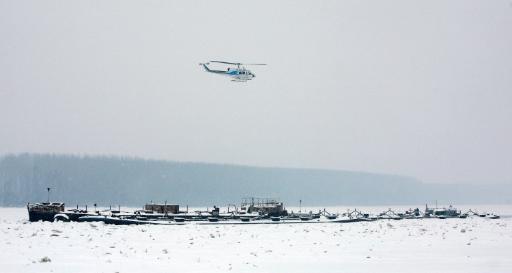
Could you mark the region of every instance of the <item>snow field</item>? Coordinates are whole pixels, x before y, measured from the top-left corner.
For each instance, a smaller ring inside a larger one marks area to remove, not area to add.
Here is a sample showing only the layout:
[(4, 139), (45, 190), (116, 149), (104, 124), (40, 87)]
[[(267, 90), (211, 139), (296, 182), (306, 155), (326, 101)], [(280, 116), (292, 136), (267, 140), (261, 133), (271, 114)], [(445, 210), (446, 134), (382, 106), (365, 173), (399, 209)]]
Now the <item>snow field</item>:
[(338, 224), (225, 225), (141, 226), (116, 226), (99, 223), (55, 223), (43, 222), (31, 223), (26, 220), (26, 209), (0, 209), (3, 216), (0, 220), (0, 264), (1, 272), (227, 272), (479, 272), (512, 272), (512, 217), (493, 220), (482, 218), (454, 219), (391, 220)]

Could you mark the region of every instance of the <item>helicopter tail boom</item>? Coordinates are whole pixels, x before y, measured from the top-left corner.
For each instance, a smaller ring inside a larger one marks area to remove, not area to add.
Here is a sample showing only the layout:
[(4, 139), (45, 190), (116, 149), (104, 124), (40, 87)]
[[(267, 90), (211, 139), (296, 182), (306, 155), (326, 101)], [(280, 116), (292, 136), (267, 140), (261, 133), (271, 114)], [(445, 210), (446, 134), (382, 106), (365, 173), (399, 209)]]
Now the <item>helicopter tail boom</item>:
[(220, 70), (216, 70), (210, 69), (207, 65), (210, 63), (199, 63), (199, 65), (204, 66), (202, 67), (206, 70), (205, 71), (212, 73), (218, 73), (223, 74), (227, 72), (225, 71)]

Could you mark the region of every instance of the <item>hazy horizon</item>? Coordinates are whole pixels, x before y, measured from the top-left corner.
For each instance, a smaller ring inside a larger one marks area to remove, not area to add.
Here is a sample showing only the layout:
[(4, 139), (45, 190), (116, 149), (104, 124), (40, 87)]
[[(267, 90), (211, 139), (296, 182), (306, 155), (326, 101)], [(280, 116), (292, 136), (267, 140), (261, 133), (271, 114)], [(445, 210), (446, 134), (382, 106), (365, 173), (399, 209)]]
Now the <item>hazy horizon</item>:
[[(512, 34), (512, 4), (508, 1), (342, 1), (258, 1), (245, 6), (233, 1), (77, 1), (0, 1), (0, 154), (39, 153), (109, 155), (188, 162), (222, 163), (252, 166), (358, 171), (409, 176), (427, 183), (494, 184), (512, 185)], [(233, 83), (226, 78), (205, 73), (197, 63), (214, 60), (267, 63), (266, 67), (254, 67), (255, 79), (246, 83)]]
[(197, 205), (227, 204), (240, 201), (240, 198), (251, 196), (276, 198), (286, 203), (293, 203), (302, 200), (311, 205), (372, 204), (394, 204), (431, 203), (437, 201), (454, 204), (469, 203), (474, 204), (495, 203), (508, 204), (512, 202), (512, 187), (492, 184), (480, 185), (443, 184), (425, 183), (412, 177), (388, 174), (334, 170), (257, 167), (235, 165), (147, 160), (133, 158), (21, 154), (0, 158), (0, 205), (24, 204), (28, 202), (39, 202), (44, 199), (48, 187), (52, 188), (53, 199), (70, 203), (85, 203), (139, 205), (150, 200), (159, 201), (167, 200), (181, 204)]
[[(151, 157), (146, 157), (134, 155), (112, 154), (75, 153), (35, 152), (18, 152), (14, 153), (8, 153), (0, 154), (0, 159), (10, 156), (30, 155), (31, 156), (37, 155), (44, 156), (48, 155), (57, 156), (82, 157), (102, 158), (125, 159), (129, 159), (153, 161), (173, 162), (180, 163), (214, 164), (215, 165), (229, 165), (245, 167), (262, 168), (291, 169), (314, 170), (339, 171), (362, 173), (392, 175), (409, 177), (425, 183), (445, 184), (440, 182), (430, 181), (426, 181), (414, 176), (401, 173), (380, 172), (367, 170), (346, 169), (338, 168), (307, 167), (295, 166), (264, 165), (239, 163), (233, 162), (222, 162), (202, 161), (198, 160), (194, 161), (190, 161), (175, 159), (171, 159)], [(483, 182), (495, 185), (507, 185), (507, 182), (493, 181), (479, 181), (475, 183), (462, 183), (465, 184), (479, 184)], [(451, 182), (444, 182), (447, 184), (459, 184), (461, 183)]]
[[(430, 181), (425, 181), (413, 176), (397, 173), (375, 172), (364, 170), (335, 169), (331, 168), (314, 168), (302, 167), (284, 166), (262, 165), (257, 165), (223, 162), (193, 161), (189, 161), (166, 159), (124, 155), (104, 154), (90, 154), (84, 153), (80, 154), (62, 153), (37, 153), (22, 152), (18, 153), (0, 154), (0, 160), (9, 156), (17, 157), (25, 155), (30, 156), (48, 156), (78, 158), (96, 158), (117, 159), (140, 160), (155, 162), (200, 164), (211, 165), (243, 167), (267, 169), (281, 169), (296, 170), (329, 171), (367, 174), (386, 175), (409, 178), (422, 183), (431, 184), (455, 184), (460, 185), (460, 183), (441, 183)], [(484, 181), (490, 185), (499, 186), (499, 185), (506, 186), (510, 186), (506, 183), (493, 181)], [(481, 185), (481, 183), (463, 183), (470, 185)]]

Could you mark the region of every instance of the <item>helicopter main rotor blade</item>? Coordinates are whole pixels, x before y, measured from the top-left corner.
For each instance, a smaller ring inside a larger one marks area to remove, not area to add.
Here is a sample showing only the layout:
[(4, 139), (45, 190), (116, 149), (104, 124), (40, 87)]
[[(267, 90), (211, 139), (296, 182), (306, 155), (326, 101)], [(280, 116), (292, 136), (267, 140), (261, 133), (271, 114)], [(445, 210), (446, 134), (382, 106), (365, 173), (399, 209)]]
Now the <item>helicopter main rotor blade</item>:
[(241, 65), (241, 63), (236, 63), (221, 61), (211, 61), (209, 62), (220, 63), (226, 64), (237, 65)]
[(209, 62), (220, 63), (226, 64), (237, 65), (266, 65), (268, 64), (258, 63), (249, 63), (251, 64), (239, 63), (228, 62), (222, 61), (211, 61)]

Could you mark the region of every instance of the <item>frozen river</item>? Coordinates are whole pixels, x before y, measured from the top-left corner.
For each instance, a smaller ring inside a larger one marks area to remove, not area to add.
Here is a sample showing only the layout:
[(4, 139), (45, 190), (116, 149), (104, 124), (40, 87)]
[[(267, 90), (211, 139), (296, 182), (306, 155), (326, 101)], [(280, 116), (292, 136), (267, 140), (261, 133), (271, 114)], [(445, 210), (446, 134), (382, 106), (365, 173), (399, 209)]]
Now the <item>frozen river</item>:
[[(512, 222), (510, 206), (496, 206), (491, 210), (505, 217), (497, 220), (476, 217), (465, 219), (431, 219), (365, 222), (338, 224), (220, 225), (148, 226), (114, 226), (97, 223), (70, 223), (28, 222), (26, 209), (20, 208), (0, 208), (0, 271), (5, 273), (16, 272), (218, 272), (422, 272), (512, 272)], [(387, 207), (366, 208), (367, 211), (384, 211)], [(337, 207), (329, 210), (343, 211), (347, 208)]]

